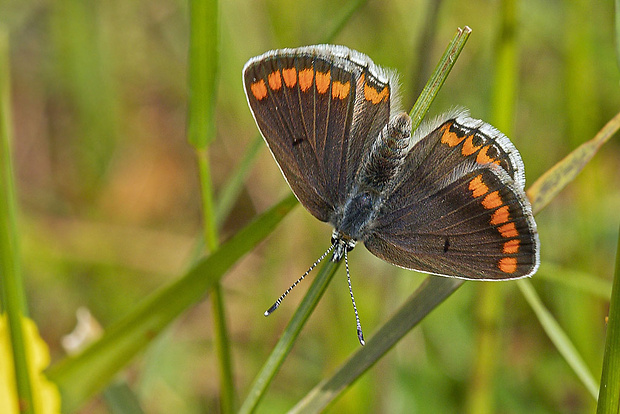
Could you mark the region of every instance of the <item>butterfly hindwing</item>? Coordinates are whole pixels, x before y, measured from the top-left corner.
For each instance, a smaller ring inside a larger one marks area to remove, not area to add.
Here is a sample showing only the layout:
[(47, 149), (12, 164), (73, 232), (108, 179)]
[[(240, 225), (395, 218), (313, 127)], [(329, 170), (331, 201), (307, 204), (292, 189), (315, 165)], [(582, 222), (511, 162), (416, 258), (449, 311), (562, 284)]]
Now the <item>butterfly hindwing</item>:
[(538, 266), (538, 237), (530, 206), (522, 186), (522, 161), (505, 136), (486, 124), (463, 116), (445, 122), (417, 143), (411, 150), (398, 176), (396, 187), (384, 202), (364, 242), (367, 248), (378, 257), (399, 266), (435, 274), (454, 276), (469, 279), (514, 279), (532, 274)]

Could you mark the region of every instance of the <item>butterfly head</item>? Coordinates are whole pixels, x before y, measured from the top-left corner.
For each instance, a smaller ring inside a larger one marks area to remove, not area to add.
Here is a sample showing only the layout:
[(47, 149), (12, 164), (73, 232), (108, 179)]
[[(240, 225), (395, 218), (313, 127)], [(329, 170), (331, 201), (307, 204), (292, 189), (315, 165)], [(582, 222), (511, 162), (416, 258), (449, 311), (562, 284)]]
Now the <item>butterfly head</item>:
[(339, 262), (344, 257), (345, 253), (351, 251), (356, 246), (357, 241), (353, 239), (349, 236), (342, 232), (334, 229), (331, 239), (332, 244), (334, 249), (333, 254), (331, 260), (333, 262)]

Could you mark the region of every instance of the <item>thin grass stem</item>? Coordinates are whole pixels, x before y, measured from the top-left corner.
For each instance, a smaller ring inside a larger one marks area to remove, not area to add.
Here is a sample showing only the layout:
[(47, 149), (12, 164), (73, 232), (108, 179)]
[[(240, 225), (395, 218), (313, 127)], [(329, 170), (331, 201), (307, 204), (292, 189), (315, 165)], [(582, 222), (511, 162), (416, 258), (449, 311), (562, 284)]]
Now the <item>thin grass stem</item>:
[[(190, 4), (189, 90), (188, 141), (196, 148), (202, 201), (203, 223), (203, 235), (208, 253), (218, 250), (219, 244), (214, 206), (210, 163), (208, 153), (208, 145), (215, 139), (216, 129), (214, 117), (218, 74), (219, 50), (219, 0), (192, 0)], [(220, 384), (220, 407), (223, 414), (233, 413), (235, 397), (229, 336), (226, 322), (224, 297), (220, 284), (216, 283), (212, 290), (212, 306), (214, 325), (214, 339), (218, 363)]]
[(34, 408), (32, 392), (32, 381), (29, 367), (31, 363), (28, 358), (22, 321), (27, 314), (27, 304), (24, 292), (20, 261), (20, 253), (17, 223), (17, 205), (15, 183), (12, 156), (12, 123), (10, 83), (9, 44), (8, 35), (4, 28), (0, 26), (0, 281), (3, 311), (7, 314), (15, 379), (20, 410), (24, 413), (34, 413)]
[(597, 409), (597, 414), (603, 414), (616, 413), (620, 412), (620, 231), (619, 229), (614, 277), (610, 304), (604, 355)]

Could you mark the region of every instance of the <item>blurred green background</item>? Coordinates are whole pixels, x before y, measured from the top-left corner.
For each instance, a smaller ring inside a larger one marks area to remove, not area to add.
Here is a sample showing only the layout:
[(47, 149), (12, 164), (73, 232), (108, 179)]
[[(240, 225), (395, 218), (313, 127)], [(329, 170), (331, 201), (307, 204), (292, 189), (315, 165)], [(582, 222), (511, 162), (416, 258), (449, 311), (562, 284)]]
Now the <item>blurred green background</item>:
[[(104, 327), (128, 313), (145, 295), (179, 276), (189, 265), (201, 233), (201, 209), (195, 156), (186, 139), (188, 4), (176, 1), (6, 0), (0, 4), (0, 22), (10, 33), (15, 140), (14, 144), (24, 268), (30, 311), (56, 361), (64, 356), (60, 339), (74, 328), (76, 308), (86, 306)], [(514, 123), (504, 130), (523, 154), (529, 184), (595, 133), (620, 109), (620, 78), (614, 42), (614, 9), (611, 1), (527, 1), (517, 2), (517, 78)], [(584, 292), (583, 284), (611, 281), (620, 213), (620, 146), (616, 138), (606, 145), (578, 178), (537, 217), (544, 263), (532, 281), (545, 303), (569, 335), (596, 379), (600, 378), (608, 300), (604, 296)], [(493, 122), (494, 51), (500, 31), (500, 1), (369, 1), (356, 12), (333, 41), (368, 54), (377, 64), (399, 70), (403, 108), (408, 111), (457, 27), (468, 25), (474, 32), (431, 109), (430, 117), (460, 105), (470, 109), (472, 116)], [(428, 413), (461, 412), (477, 378), (471, 372), (477, 349), (476, 309), (479, 284), (466, 283), (331, 407), (330, 412)], [(221, 54), (216, 139), (210, 150), (216, 195), (235, 170), (258, 133), (243, 94), (240, 70), (249, 58), (274, 48), (300, 46), (324, 41), (352, 5), (348, 1), (232, 0), (221, 2)], [(328, 247), (331, 229), (298, 206), (269, 239), (237, 265), (223, 280), (232, 346), (235, 379), (240, 400), (284, 328), (307, 286), (299, 286), (269, 319), (261, 314)], [(504, 298), (500, 309), (501, 351), (494, 356), (498, 369), (490, 390), (498, 413), (592, 412), (595, 402), (549, 340), (513, 282), (498, 284)], [(218, 387), (212, 338), (211, 307), (205, 302), (189, 311), (123, 374), (149, 413), (217, 412)], [(284, 412), (359, 346), (344, 272), (341, 268), (264, 400), (259, 412)], [(350, 256), (351, 273), (362, 323), (367, 337), (413, 292), (425, 276), (388, 265), (359, 247)], [(290, 191), (264, 145), (223, 230), (224, 240)], [(82, 409), (86, 414), (109, 412), (101, 397)], [(582, 287), (565, 284), (565, 280), (579, 280)]]

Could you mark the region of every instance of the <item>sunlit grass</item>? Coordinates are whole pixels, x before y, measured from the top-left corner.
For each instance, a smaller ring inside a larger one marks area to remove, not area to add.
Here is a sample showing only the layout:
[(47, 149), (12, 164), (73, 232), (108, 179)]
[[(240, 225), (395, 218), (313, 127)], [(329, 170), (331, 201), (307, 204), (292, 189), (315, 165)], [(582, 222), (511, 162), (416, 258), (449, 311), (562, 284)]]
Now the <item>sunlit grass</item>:
[[(259, 137), (242, 93), (241, 67), (248, 58), (273, 48), (316, 43), (324, 39), (360, 50), (382, 65), (397, 68), (401, 74), (403, 108), (411, 107), (416, 98), (411, 91), (425, 79), (412, 68), (433, 67), (456, 27), (471, 26), (474, 35), (429, 111), (430, 116), (459, 105), (469, 107), (473, 115), (504, 126), (523, 155), (541, 239), (543, 266), (531, 284), (544, 311), (535, 312), (512, 282), (505, 283), (496, 305), (503, 310), (490, 385), (485, 390), (490, 401), (506, 412), (578, 412), (592, 408), (592, 378), (575, 375), (568, 361), (550, 340), (535, 314), (549, 316), (573, 345), (571, 353), (581, 358), (578, 365), (597, 380), (601, 371), (617, 232), (619, 152), (613, 120), (620, 105), (611, 5), (599, 1), (573, 5), (518, 2), (513, 45), (517, 60), (497, 60), (501, 13), (486, 3), (441, 3), (436, 14), (423, 2), (221, 2), (221, 48), (216, 63), (220, 70), (211, 111), (196, 118), (212, 136), (206, 160), (203, 143), (198, 145), (200, 164), (186, 138), (187, 101), (190, 6), (183, 3), (86, 3), (64, 0), (45, 9), (31, 2), (0, 5), (0, 19), (10, 30), (12, 71), (13, 170), (21, 224), (15, 231), (23, 246), (21, 261), (28, 307), (57, 364), (49, 373), (65, 394), (65, 410), (84, 406), (83, 412), (108, 412), (97, 393), (119, 375), (146, 412), (214, 412), (223, 403), (213, 335), (211, 300), (200, 301), (211, 284), (220, 281), (228, 319), (233, 393), (244, 399), (311, 285), (298, 288), (277, 313), (265, 320), (263, 310), (328, 246), (330, 230), (300, 209), (274, 227), (296, 203), (290, 195), (279, 207), (275, 204), (289, 191)], [(412, 334), (404, 334), (420, 321), (395, 314), (400, 303), (431, 303), (438, 290), (408, 301), (421, 277), (385, 265), (359, 247), (350, 261), (368, 344), (360, 349), (351, 326), (348, 297), (340, 269), (306, 324), (258, 404), (258, 412), (331, 408), (331, 412), (403, 412), (413, 407), (422, 412), (462, 411), (475, 378), (476, 342), (475, 310), (478, 303), (470, 283), (446, 300), (451, 312), (424, 319)], [(107, 329), (102, 340), (80, 357), (66, 359), (59, 339), (72, 329), (75, 308), (86, 305)], [(192, 267), (191, 242), (211, 235), (222, 241), (221, 247)], [(493, 78), (505, 70), (514, 71), (518, 86), (507, 94), (495, 88)], [(508, 118), (494, 114), (502, 98), (514, 105)], [(253, 227), (252, 218), (267, 210), (265, 226)], [(209, 33), (201, 39), (208, 48), (217, 43)], [(160, 357), (140, 357), (146, 348)], [(589, 81), (579, 83), (584, 67)], [(209, 90), (197, 98), (212, 99)], [(404, 338), (390, 342), (397, 331)], [(435, 24), (424, 24), (435, 14)]]

